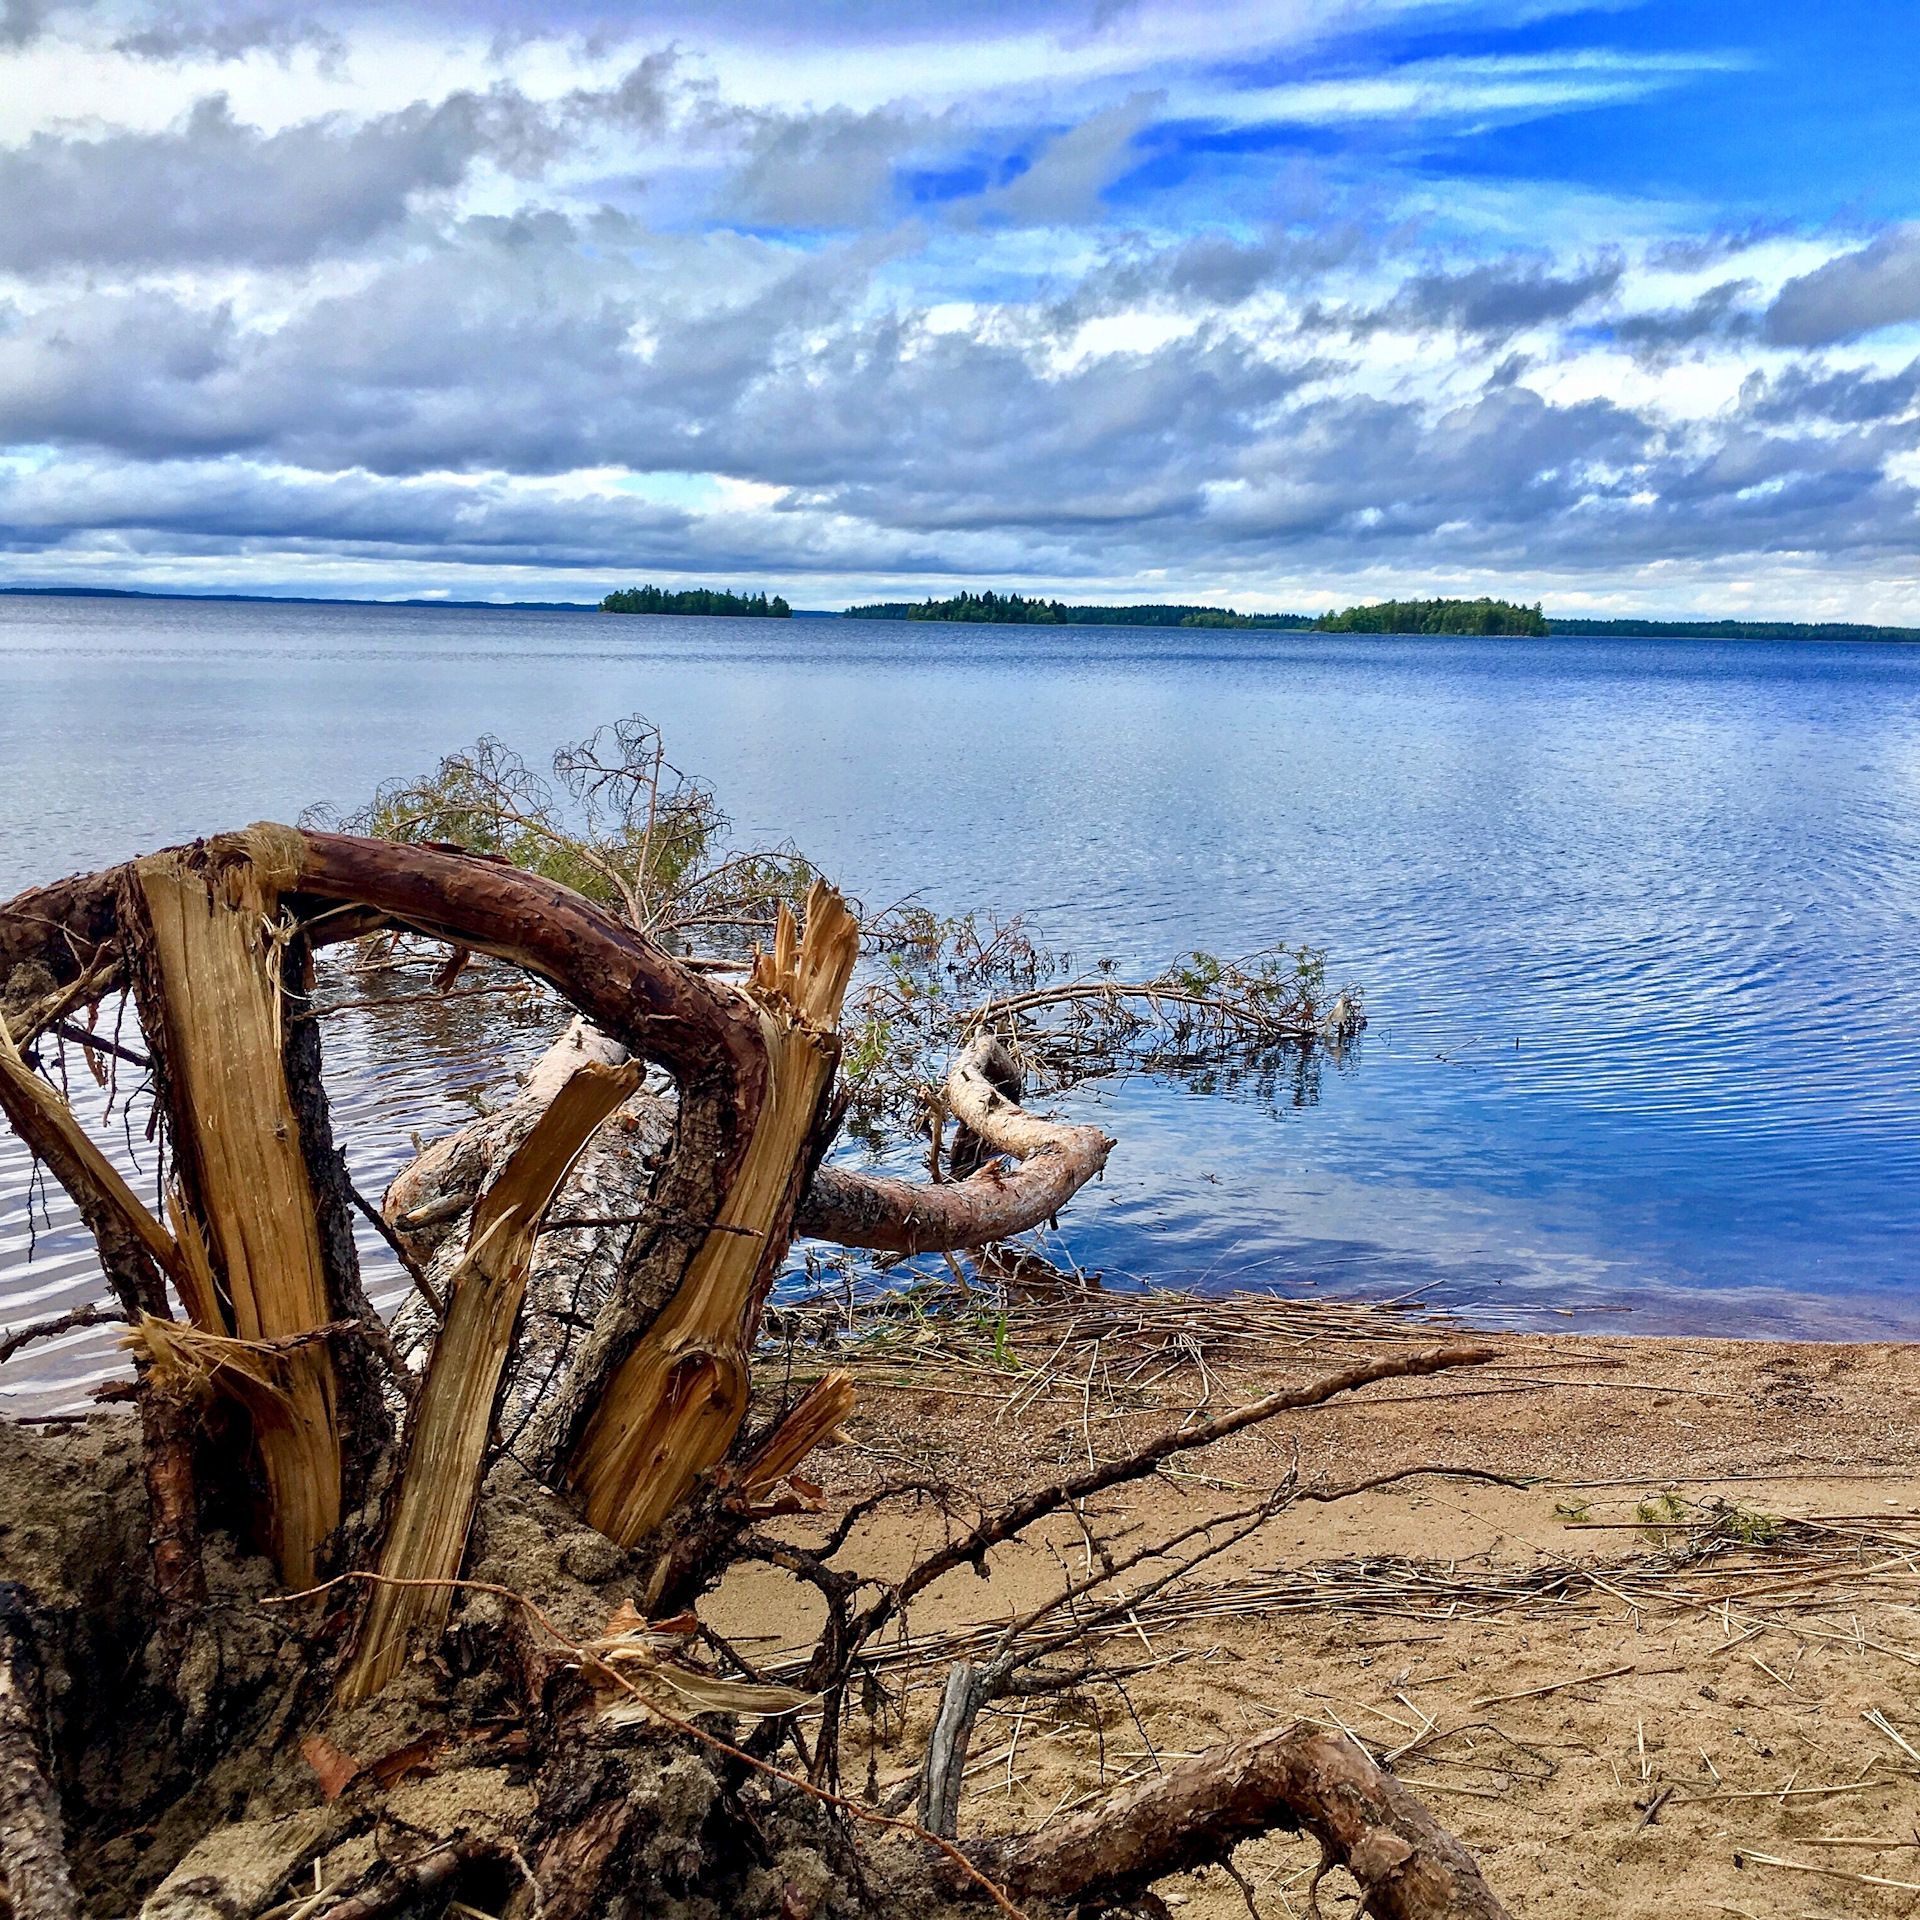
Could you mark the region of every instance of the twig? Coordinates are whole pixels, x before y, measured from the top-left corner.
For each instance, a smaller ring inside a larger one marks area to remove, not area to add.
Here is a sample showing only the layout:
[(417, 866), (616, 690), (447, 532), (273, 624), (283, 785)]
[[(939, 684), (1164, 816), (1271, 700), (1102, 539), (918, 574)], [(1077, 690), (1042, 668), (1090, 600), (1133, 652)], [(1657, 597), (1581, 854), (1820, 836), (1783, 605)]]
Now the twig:
[(129, 1317), (122, 1309), (95, 1305), (88, 1305), (18, 1329), (0, 1339), (0, 1365), (10, 1360), (19, 1349), (36, 1340), (53, 1337), (68, 1331), (108, 1323), (125, 1324)]
[(368, 1221), (393, 1253), (439, 1321), (444, 1323), (446, 1316), (445, 1304), (423, 1270), (378, 1209), (349, 1181), (348, 1192), (354, 1205)]
[(1603, 1672), (1578, 1676), (1544, 1686), (1475, 1699), (1469, 1704), (1475, 1708), (1483, 1708), (1495, 1704), (1544, 1696), (1565, 1689), (1630, 1673), (1636, 1670), (1632, 1664), (1626, 1664)]

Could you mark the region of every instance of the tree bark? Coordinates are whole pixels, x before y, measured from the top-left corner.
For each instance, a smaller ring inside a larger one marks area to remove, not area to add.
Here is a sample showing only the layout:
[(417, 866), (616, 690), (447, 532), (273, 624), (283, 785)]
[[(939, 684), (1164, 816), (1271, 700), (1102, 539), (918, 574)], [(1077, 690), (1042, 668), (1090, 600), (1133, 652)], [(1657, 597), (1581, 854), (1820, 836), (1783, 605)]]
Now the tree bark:
[(1061, 1900), (1084, 1906), (1123, 1905), (1164, 1876), (1227, 1859), (1236, 1845), (1276, 1827), (1307, 1832), (1320, 1842), (1325, 1856), (1346, 1867), (1363, 1890), (1363, 1910), (1384, 1920), (1508, 1920), (1507, 1911), (1487, 1886), (1471, 1856), (1400, 1783), (1374, 1765), (1353, 1741), (1305, 1723), (1203, 1753), (1141, 1789), (1030, 1837), (970, 1845), (969, 1856), (1017, 1899)]
[(47, 1769), (46, 1710), (39, 1656), (33, 1637), (31, 1608), (23, 1588), (0, 1583), (0, 1858), (12, 1920), (73, 1920), (78, 1908), (67, 1871), (59, 1796)]

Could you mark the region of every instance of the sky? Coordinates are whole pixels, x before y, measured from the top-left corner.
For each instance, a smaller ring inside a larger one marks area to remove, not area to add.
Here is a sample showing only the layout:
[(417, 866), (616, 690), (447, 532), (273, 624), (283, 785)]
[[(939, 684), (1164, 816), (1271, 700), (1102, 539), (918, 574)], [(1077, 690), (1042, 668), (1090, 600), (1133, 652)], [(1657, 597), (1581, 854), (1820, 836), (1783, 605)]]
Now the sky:
[(1693, 0), (1572, 6), (1549, 0), (943, 0), (702, 0), (702, 4), (188, 6), (0, 0), (0, 584), (582, 601), (635, 582), (767, 588), (806, 608), (996, 586), (1089, 601), (1169, 600), (1299, 612), (1407, 594), (1500, 594), (1572, 614), (1920, 620), (1920, 9), (1910, 0)]

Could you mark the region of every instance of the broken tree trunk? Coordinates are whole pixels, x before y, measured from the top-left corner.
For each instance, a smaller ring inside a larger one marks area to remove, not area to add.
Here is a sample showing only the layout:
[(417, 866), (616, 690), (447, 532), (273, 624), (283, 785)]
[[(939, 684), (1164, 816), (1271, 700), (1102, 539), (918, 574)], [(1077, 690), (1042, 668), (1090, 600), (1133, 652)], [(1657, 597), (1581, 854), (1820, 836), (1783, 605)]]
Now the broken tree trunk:
[(676, 1293), (611, 1376), (566, 1465), (566, 1479), (581, 1492), (590, 1523), (622, 1545), (635, 1545), (681, 1504), (701, 1476), (720, 1462), (746, 1414), (749, 1396), (748, 1357), (762, 1306), (790, 1237), (796, 1204), (826, 1139), (822, 1123), (839, 1057), (837, 1018), (858, 951), (858, 925), (837, 893), (817, 882), (809, 895), (804, 940), (783, 906), (772, 953), (760, 955), (744, 991), (756, 1013), (767, 1061), (768, 1091), (739, 1170), (704, 1243)]
[(46, 1709), (39, 1654), (33, 1638), (31, 1608), (21, 1587), (0, 1583), (0, 1873), (4, 1873), (4, 1896), (10, 1920), (72, 1920), (78, 1911), (66, 1864), (59, 1796), (48, 1771)]
[[(388, 1580), (451, 1581), (459, 1572), (478, 1496), (503, 1376), (518, 1322), (535, 1238), (548, 1204), (589, 1135), (636, 1086), (639, 1068), (586, 1064), (571, 1076), (474, 1212), (468, 1250), (449, 1290), (446, 1313), (410, 1423), (405, 1464), (382, 1550), (380, 1571)], [(371, 1595), (353, 1662), (340, 1687), (341, 1699), (350, 1702), (376, 1693), (399, 1671), (413, 1627), (444, 1624), (452, 1592), (448, 1586), (379, 1584)]]
[[(286, 1026), (279, 892), (294, 862), (261, 830), (242, 854), (214, 867), (198, 848), (137, 861), (130, 895), (144, 923), (135, 942), (134, 982), (144, 1027), (161, 1074), (181, 1191), (176, 1225), (198, 1281), (187, 1297), (200, 1331), (255, 1344), (306, 1334), (333, 1321), (317, 1204), (285, 1070)], [(259, 1393), (247, 1397), (267, 1498), (268, 1525), (276, 1561), (289, 1584), (309, 1585), (342, 1513), (343, 1469), (336, 1369), (327, 1341), (315, 1340), (283, 1355), (268, 1386), (275, 1402), (265, 1418)]]
[(1148, 1786), (1033, 1835), (969, 1845), (969, 1856), (1018, 1900), (1058, 1900), (1085, 1907), (1124, 1906), (1166, 1875), (1228, 1859), (1235, 1845), (1277, 1827), (1304, 1831), (1320, 1842), (1325, 1860), (1345, 1866), (1361, 1887), (1363, 1910), (1384, 1920), (1507, 1920), (1507, 1911), (1488, 1888), (1471, 1856), (1397, 1781), (1373, 1764), (1351, 1739), (1302, 1723), (1182, 1761)]

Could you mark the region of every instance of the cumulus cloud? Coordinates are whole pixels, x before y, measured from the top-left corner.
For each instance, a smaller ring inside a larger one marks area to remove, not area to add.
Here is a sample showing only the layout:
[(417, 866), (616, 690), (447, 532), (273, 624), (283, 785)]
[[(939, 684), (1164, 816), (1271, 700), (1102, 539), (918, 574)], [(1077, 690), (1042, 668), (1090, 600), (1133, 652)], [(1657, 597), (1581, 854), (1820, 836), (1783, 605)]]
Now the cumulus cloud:
[[(1169, 53), (1158, 69), (1122, 58), (1173, 16), (1144, 3), (1085, 33), (1085, 10), (1043, 16), (1079, 79), (1029, 90), (929, 70), (896, 99), (731, 98), (697, 47), (678, 43), (638, 60), (585, 37), (501, 45), (407, 104), (316, 115), (372, 44), (350, 15), (245, 10), (114, 16), (121, 53), (232, 84), (161, 129), (53, 126), (0, 151), (0, 549), (54, 559), (104, 541), (132, 554), (317, 556), (412, 567), (745, 575), (1048, 578), (1136, 591), (1137, 579), (1554, 567), (1577, 573), (1744, 554), (1909, 555), (1919, 542), (1920, 363), (1898, 370), (1845, 343), (1920, 310), (1920, 228), (1893, 228), (1780, 285), (1782, 259), (1806, 269), (1812, 242), (1774, 227), (1682, 236), (1589, 222), (1558, 233), (1537, 210), (1285, 156), (1255, 121), (1263, 87)], [(892, 60), (921, 28), (861, 16), (833, 27)], [(1027, 32), (1034, 16), (985, 0), (940, 30)], [(1181, 101), (1238, 90), (1243, 116), (1176, 122)], [(292, 56), (335, 31), (349, 51), (335, 80)], [(45, 24), (30, 3), (0, 0), (23, 40)], [(260, 113), (262, 83), (300, 104), (277, 120)]]
[(1767, 313), (1767, 337), (1776, 344), (1794, 347), (1818, 347), (1852, 339), (1886, 326), (1920, 319), (1920, 222), (1895, 227), (1862, 248), (1841, 255), (1784, 286)]
[(74, 265), (244, 261), (268, 265), (300, 262), (323, 250), (361, 245), (401, 221), (414, 195), (456, 187), (483, 155), (530, 163), (542, 146), (542, 126), (518, 96), (461, 94), (357, 123), (331, 116), (267, 135), (236, 120), (224, 95), (203, 99), (180, 126), (162, 133), (112, 133), (90, 138), (37, 134), (22, 146), (0, 151), (0, 269), (26, 275)]

